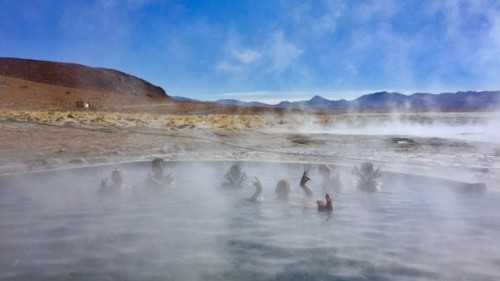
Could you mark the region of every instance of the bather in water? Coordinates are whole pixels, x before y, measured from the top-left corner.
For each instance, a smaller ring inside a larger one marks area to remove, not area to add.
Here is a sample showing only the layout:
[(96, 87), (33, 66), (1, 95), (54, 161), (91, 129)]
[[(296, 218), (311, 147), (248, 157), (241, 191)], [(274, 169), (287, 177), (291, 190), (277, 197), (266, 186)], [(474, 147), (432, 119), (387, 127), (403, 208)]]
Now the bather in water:
[(318, 168), (322, 181), (321, 185), (325, 193), (331, 192), (335, 193), (339, 193), (342, 187), (342, 183), (340, 180), (339, 172), (335, 168), (335, 167), (331, 165), (321, 164)]
[(254, 186), (256, 189), (252, 196), (251, 196), (250, 200), (254, 202), (262, 201), (260, 195), (262, 191), (262, 186), (258, 178), (256, 177), (255, 176), (255, 181), (252, 182)]
[[(285, 179), (281, 179), (277, 182), (275, 190), (277, 198), (280, 201), (287, 201), (289, 193), (290, 193), (290, 186), (289, 182)], [(250, 199), (250, 200), (255, 202), (260, 201), (261, 201), (261, 199), (260, 195), (262, 191), (262, 186), (259, 179), (256, 176), (254, 181), (252, 183), (256, 189), (254, 193), (252, 195)]]
[[(312, 190), (307, 186), (307, 182), (311, 179), (308, 176), (309, 168), (308, 164), (307, 166), (306, 164), (300, 183), (300, 187), (302, 188), (306, 195), (306, 199), (303, 203), (303, 207), (309, 208), (310, 207), (314, 207), (314, 205), (312, 205), (307, 201), (312, 198), (313, 194)], [(316, 206), (317, 204), (318, 211), (332, 211), (333, 209), (332, 202), (330, 197), (327, 193), (325, 197), (326, 198), (325, 202), (318, 200), (316, 202)]]
[(124, 183), (124, 173), (118, 168), (112, 171), (111, 175), (112, 183), (110, 184), (107, 183), (108, 179), (106, 178), (101, 180), (101, 187), (98, 192), (99, 195), (104, 196), (108, 196), (120, 193), (126, 189)]
[(329, 195), (330, 194), (325, 194), (325, 201), (318, 200), (317, 203), (318, 212), (319, 211), (324, 211), (329, 212), (333, 210), (332, 200), (331, 199)]
[(376, 192), (381, 190), (382, 183), (375, 179), (381, 176), (379, 172), (380, 167), (375, 171), (371, 162), (365, 162), (361, 164), (360, 170), (356, 167), (358, 166), (354, 166), (353, 174), (358, 176), (357, 188), (362, 191)]
[(237, 164), (233, 164), (230, 168), (230, 169), (225, 175), (225, 177), (228, 181), (222, 184), (225, 186), (235, 188), (242, 188), (247, 182), (248, 178), (246, 174), (246, 173), (241, 171), (241, 167)]
[(277, 183), (276, 185), (275, 192), (278, 200), (281, 201), (286, 201), (290, 192), (290, 186), (289, 182), (285, 179), (280, 179)]
[(168, 186), (172, 186), (174, 184), (174, 180), (170, 172), (168, 175), (164, 175), (165, 166), (165, 162), (163, 159), (159, 158), (155, 158), (152, 162), (152, 169), (153, 173), (151, 174), (150, 175), (147, 181), (148, 186), (152, 188), (160, 188)]
[[(275, 189), (276, 197), (278, 201), (287, 201), (291, 190), (289, 181), (285, 179), (280, 179), (277, 183)], [(305, 193), (307, 198), (312, 198), (312, 192), (306, 183), (311, 179), (307, 176), (308, 172), (308, 166), (307, 166), (303, 173), (300, 183), (300, 187), (302, 188)], [(262, 187), (259, 180), (256, 176), (254, 181), (252, 182), (256, 189), (256, 190), (249, 200), (253, 201), (260, 201), (260, 195), (262, 191)]]

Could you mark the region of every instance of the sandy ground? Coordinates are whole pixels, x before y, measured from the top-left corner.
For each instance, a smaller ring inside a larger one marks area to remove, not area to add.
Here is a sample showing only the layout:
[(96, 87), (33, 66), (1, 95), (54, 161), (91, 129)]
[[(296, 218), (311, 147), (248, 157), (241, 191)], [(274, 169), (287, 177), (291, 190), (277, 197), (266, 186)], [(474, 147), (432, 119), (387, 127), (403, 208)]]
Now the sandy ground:
[[(128, 161), (149, 160), (155, 157), (161, 157), (167, 160), (250, 160), (266, 161), (325, 162), (341, 165), (354, 165), (366, 161), (372, 161), (382, 169), (429, 174), (447, 177), (471, 181), (500, 182), (500, 142), (434, 136), (428, 133), (418, 132), (411, 134), (411, 130), (422, 129), (421, 125), (445, 124), (453, 129), (458, 123), (476, 129), (485, 117), (477, 114), (461, 114), (431, 115), (413, 114), (399, 116), (397, 125), (393, 115), (382, 114), (313, 116), (296, 114), (280, 115), (175, 115), (81, 111), (27, 111), (0, 109), (0, 174)], [(408, 123), (420, 125), (397, 131), (393, 134), (371, 132), (374, 127), (391, 128)], [(442, 127), (435, 127), (436, 135), (442, 134)]]

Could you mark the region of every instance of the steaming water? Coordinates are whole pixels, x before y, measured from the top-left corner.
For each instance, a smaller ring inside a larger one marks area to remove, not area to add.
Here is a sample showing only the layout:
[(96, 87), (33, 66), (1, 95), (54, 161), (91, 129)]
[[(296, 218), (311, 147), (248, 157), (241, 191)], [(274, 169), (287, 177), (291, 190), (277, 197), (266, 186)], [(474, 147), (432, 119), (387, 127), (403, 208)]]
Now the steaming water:
[[(254, 189), (249, 187), (239, 190), (229, 190), (219, 186), (230, 163), (193, 164), (180, 163), (171, 167), (176, 179), (176, 188), (153, 194), (138, 190), (113, 198), (100, 199), (96, 194), (101, 178), (109, 175), (113, 167), (60, 172), (36, 176), (27, 176), (0, 180), (0, 280), (7, 280), (500, 280), (500, 211), (500, 193), (493, 191), (474, 196), (452, 192), (448, 186), (431, 186), (427, 183), (384, 175), (385, 188), (381, 193), (373, 194), (362, 193), (353, 188), (347, 171), (341, 171), (345, 186), (341, 193), (335, 197), (333, 214), (320, 213), (303, 202), (303, 195), (297, 184), (302, 171), (302, 165), (268, 164), (242, 164), (249, 176), (258, 175), (263, 185), (263, 200), (258, 203), (248, 201)], [(273, 194), (275, 184), (281, 178), (288, 178), (292, 184), (292, 195), (288, 203), (277, 203)], [(129, 184), (136, 180), (139, 190), (150, 169), (137, 165), (123, 166)], [(316, 166), (311, 168), (311, 185), (316, 200), (322, 198)]]
[(360, 115), (355, 115), (351, 116), (352, 120), (348, 121), (334, 123), (327, 126), (317, 126), (309, 124), (300, 129), (304, 132), (325, 133), (345, 135), (403, 135), (423, 137), (433, 137), (459, 139), (469, 141), (500, 142), (500, 112), (473, 112), (471, 113), (422, 113), (410, 115), (400, 114), (386, 115), (388, 114), (370, 114), (372, 119), (357, 119)]

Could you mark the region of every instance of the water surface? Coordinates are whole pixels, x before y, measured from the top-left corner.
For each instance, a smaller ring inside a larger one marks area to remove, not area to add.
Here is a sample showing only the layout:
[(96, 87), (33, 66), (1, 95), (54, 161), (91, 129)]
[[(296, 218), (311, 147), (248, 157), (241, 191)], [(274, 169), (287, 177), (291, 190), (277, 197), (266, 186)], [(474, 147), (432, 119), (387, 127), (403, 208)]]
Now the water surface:
[[(426, 182), (385, 174), (382, 179), (386, 185), (381, 193), (372, 194), (359, 192), (353, 186), (348, 170), (340, 171), (345, 187), (334, 199), (334, 210), (331, 214), (318, 212), (313, 208), (314, 200), (324, 197), (316, 167), (312, 165), (310, 173), (314, 199), (306, 202), (298, 183), (303, 169), (302, 165), (262, 163), (243, 163), (242, 167), (250, 177), (259, 176), (264, 188), (261, 201), (257, 203), (248, 200), (253, 192), (251, 185), (237, 191), (221, 187), (223, 176), (231, 163), (179, 163), (170, 167), (176, 179), (175, 188), (153, 193), (144, 191), (144, 183), (150, 166), (131, 165), (122, 167), (126, 172), (126, 182), (135, 189), (113, 198), (101, 198), (96, 195), (101, 178), (108, 176), (114, 167), (48, 173), (37, 176), (11, 177), (0, 180), (0, 280), (500, 280), (500, 196), (495, 190), (479, 195), (458, 194), (445, 185), (433, 186)], [(292, 193), (288, 203), (276, 202), (273, 188), (280, 178), (286, 178), (291, 182)]]

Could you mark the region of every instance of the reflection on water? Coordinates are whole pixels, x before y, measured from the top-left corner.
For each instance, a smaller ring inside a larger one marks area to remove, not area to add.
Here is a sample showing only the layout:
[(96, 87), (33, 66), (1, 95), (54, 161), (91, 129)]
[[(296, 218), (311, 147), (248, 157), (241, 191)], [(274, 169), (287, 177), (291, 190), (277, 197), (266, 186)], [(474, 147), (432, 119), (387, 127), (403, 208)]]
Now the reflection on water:
[[(321, 213), (303, 203), (303, 193), (298, 184), (303, 167), (299, 165), (266, 164), (242, 166), (250, 177), (258, 175), (262, 183), (264, 200), (258, 203), (247, 200), (253, 192), (252, 186), (233, 191), (220, 187), (230, 163), (212, 164), (179, 164), (172, 167), (176, 182), (176, 188), (153, 194), (140, 191), (149, 171), (145, 167), (125, 168), (125, 181), (131, 184), (135, 181), (139, 189), (115, 198), (99, 199), (96, 194), (101, 179), (112, 170), (67, 172), (34, 178), (11, 179), (0, 182), (0, 280), (289, 280), (500, 280), (500, 231), (499, 194), (494, 191), (478, 196), (453, 193), (444, 186), (428, 186), (384, 175), (384, 191), (375, 194), (358, 192), (345, 176), (344, 188), (334, 200), (333, 214)], [(291, 184), (292, 196), (287, 204), (275, 200), (274, 187), (279, 178), (287, 178)], [(310, 185), (315, 193), (311, 200), (322, 199), (319, 175), (313, 166)]]

